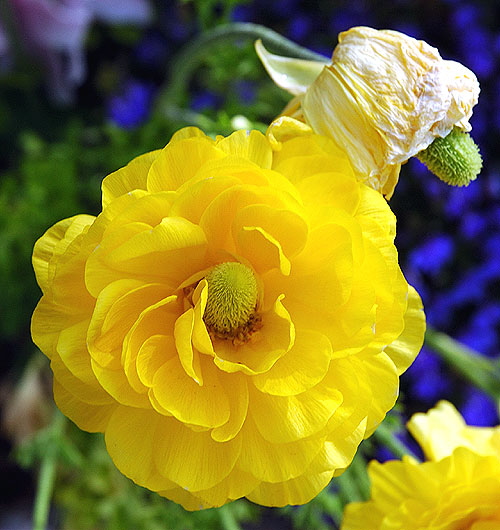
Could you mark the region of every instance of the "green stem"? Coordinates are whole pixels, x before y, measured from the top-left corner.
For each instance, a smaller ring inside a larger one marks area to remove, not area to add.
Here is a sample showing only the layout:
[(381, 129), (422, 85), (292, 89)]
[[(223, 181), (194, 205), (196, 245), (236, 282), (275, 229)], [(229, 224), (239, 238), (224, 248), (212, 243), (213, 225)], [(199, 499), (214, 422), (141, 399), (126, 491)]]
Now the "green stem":
[(337, 494), (333, 492), (331, 488), (326, 488), (320, 492), (316, 498), (323, 512), (331, 516), (334, 521), (338, 524), (342, 518), (343, 508), (343, 504), (341, 500)]
[(241, 530), (240, 526), (236, 520), (232, 511), (231, 505), (224, 505), (218, 509), (223, 529), (226, 530)]
[(428, 326), (425, 337), (425, 344), (431, 349), (441, 356), (449, 365), (473, 384), (495, 399), (500, 398), (500, 369), (497, 364), (470, 348), (464, 345), (445, 334), (434, 330)]
[(411, 449), (398, 439), (394, 431), (389, 428), (383, 421), (377, 428), (373, 434), (374, 438), (376, 439), (379, 444), (389, 449), (396, 457), (401, 458), (406, 455), (409, 455), (416, 459), (418, 459), (416, 455), (411, 451)]
[[(33, 530), (45, 530), (47, 526), (51, 500), (55, 480), (58, 455), (58, 444), (52, 443), (47, 448), (41, 463), (38, 480), (33, 517)], [(66, 419), (57, 409), (54, 416), (51, 428), (51, 438), (55, 440), (60, 438), (63, 431)]]
[(361, 475), (362, 467), (366, 467), (366, 461), (362, 455), (358, 453), (348, 468), (336, 479), (340, 489), (339, 492), (345, 502), (344, 503), (361, 501), (366, 499), (365, 491), (366, 481)]
[(167, 88), (160, 97), (158, 101), (158, 109), (168, 116), (170, 109), (179, 99), (181, 94), (185, 92), (192, 74), (203, 62), (208, 55), (212, 53), (214, 47), (221, 43), (243, 38), (248, 39), (262, 39), (266, 46), (272, 49), (277, 53), (282, 53), (298, 58), (325, 62), (327, 58), (296, 44), (274, 31), (264, 26), (250, 23), (231, 23), (215, 27), (201, 34), (187, 45), (175, 58), (171, 66), (171, 73)]
[(370, 495), (370, 480), (367, 471), (367, 462), (365, 458), (363, 458), (360, 452), (354, 459), (351, 466), (357, 485), (360, 496), (360, 500), (365, 501), (369, 499)]

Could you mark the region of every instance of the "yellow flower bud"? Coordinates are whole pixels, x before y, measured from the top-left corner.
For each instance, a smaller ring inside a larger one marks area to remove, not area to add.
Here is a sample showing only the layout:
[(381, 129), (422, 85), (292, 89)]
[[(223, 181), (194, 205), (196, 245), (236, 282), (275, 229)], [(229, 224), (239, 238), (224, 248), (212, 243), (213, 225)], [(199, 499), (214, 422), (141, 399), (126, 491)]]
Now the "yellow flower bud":
[(257, 53), (274, 81), (280, 86), (296, 96), (283, 113), (310, 124), (314, 132), (331, 137), (346, 152), (360, 179), (389, 198), (397, 182), (401, 165), (431, 144), (435, 138), (447, 136), (454, 127), (468, 132), (471, 128), (469, 120), (479, 95), (479, 86), (475, 74), (459, 63), (442, 59), (438, 50), (425, 43), (395, 31), (374, 29), (366, 27), (355, 27), (339, 35), (339, 42), (334, 51), (331, 62), (322, 62), (288, 59), (271, 54), (257, 41), (256, 46)]

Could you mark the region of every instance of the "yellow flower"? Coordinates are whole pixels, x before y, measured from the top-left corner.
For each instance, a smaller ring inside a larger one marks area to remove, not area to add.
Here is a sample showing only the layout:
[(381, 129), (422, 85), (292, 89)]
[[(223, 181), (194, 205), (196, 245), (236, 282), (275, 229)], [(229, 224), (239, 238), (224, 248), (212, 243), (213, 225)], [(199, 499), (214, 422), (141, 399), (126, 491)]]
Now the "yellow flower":
[(369, 472), (372, 484), (371, 500), (363, 503), (351, 503), (346, 508), (341, 530), (418, 530), (495, 530), (500, 528), (500, 428), (468, 427), (461, 416), (451, 404), (443, 401), (426, 414), (415, 414), (409, 422), (408, 427), (423, 449), (428, 461), (421, 463), (410, 457), (403, 457), (402, 461), (389, 461), (383, 464), (374, 461), (369, 464)]
[(55, 399), (60, 409), (83, 430), (104, 432), (107, 448), (117, 467), (134, 481), (193, 510), (220, 505), (240, 497), (271, 506), (306, 503), (348, 466), (361, 440), (371, 434), (394, 403), (398, 393), (398, 379), (417, 354), (423, 340), (424, 318), (419, 297), (405, 280), (399, 268), (394, 244), (395, 218), (381, 195), (357, 181), (346, 158), (329, 139), (310, 134), (288, 140), (278, 134), (272, 143), (258, 131), (242, 131), (212, 140), (194, 127), (177, 132), (165, 148), (139, 157), (103, 180), (102, 213), (96, 217), (81, 214), (57, 223), (35, 244), (33, 262), (43, 295), (32, 318), (33, 340), (52, 361)]
[(442, 59), (438, 50), (425, 43), (395, 31), (374, 29), (366, 27), (355, 27), (339, 35), (339, 43), (334, 50), (331, 62), (306, 61), (281, 57), (267, 52), (259, 40), (255, 49), (275, 83), (296, 96), (285, 110), (283, 114), (301, 119), (309, 124), (316, 133), (329, 136), (346, 151), (358, 177), (390, 198), (398, 179), (401, 164), (429, 146), (436, 137), (445, 137), (455, 127), (468, 132), (471, 128), (469, 120), (479, 95), (479, 85), (473, 72), (457, 62)]

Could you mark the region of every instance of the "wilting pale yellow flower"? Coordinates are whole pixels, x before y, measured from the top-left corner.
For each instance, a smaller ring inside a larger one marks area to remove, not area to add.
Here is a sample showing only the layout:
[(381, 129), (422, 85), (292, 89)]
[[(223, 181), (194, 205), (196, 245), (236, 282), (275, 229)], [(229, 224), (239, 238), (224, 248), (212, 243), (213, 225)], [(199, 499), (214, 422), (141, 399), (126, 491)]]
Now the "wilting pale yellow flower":
[(35, 342), (52, 361), (55, 399), (61, 410), (84, 430), (104, 432), (107, 448), (117, 467), (132, 480), (192, 510), (220, 505), (240, 497), (271, 506), (306, 503), (349, 465), (361, 440), (371, 434), (397, 398), (399, 376), (415, 358), (423, 341), (424, 317), (419, 297), (405, 280), (399, 268), (394, 244), (395, 218), (382, 196), (357, 180), (345, 155), (327, 138), (313, 135), (305, 125), (301, 135), (286, 139), (287, 128), (276, 128), (271, 141), (257, 131), (242, 131), (213, 140), (194, 127), (178, 131), (164, 149), (144, 154), (103, 181), (103, 209), (99, 216), (80, 215), (58, 222), (37, 241), (32, 258), (43, 296), (33, 315), (32, 332)]
[(428, 461), (421, 464), (411, 457), (403, 457), (402, 461), (389, 461), (383, 464), (370, 462), (369, 473), (372, 484), (371, 500), (367, 502), (353, 503), (346, 507), (341, 530), (496, 530), (500, 528), (500, 427), (491, 428), (467, 426), (461, 416), (451, 404), (443, 401), (426, 414), (415, 414), (407, 425), (423, 449)]
[(429, 146), (436, 137), (446, 137), (455, 126), (464, 131), (470, 131), (469, 119), (479, 94), (479, 85), (473, 72), (457, 62), (442, 59), (438, 51), (426, 43), (395, 31), (374, 29), (366, 27), (355, 27), (339, 35), (339, 42), (334, 50), (331, 62), (319, 62), (293, 59), (270, 54), (258, 40), (255, 49), (275, 83), (296, 96), (285, 110), (284, 114), (301, 119), (309, 124), (316, 133), (329, 136), (346, 151), (358, 177), (375, 189), (390, 197), (397, 182), (401, 164)]

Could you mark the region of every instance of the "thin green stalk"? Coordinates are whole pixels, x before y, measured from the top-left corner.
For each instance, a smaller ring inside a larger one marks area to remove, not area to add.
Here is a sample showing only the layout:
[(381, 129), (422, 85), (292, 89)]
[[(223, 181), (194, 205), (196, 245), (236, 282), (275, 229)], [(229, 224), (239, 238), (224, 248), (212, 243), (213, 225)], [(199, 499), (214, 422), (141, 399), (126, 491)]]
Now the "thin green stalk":
[[(56, 469), (58, 457), (58, 447), (57, 443), (52, 443), (47, 447), (42, 459), (39, 473), (37, 487), (33, 516), (33, 530), (46, 530), (47, 526), (52, 495), (56, 474)], [(55, 440), (59, 439), (63, 431), (66, 419), (57, 409), (51, 426), (51, 439)]]
[(224, 505), (218, 509), (220, 517), (223, 530), (242, 530), (239, 524), (236, 520), (232, 511), (231, 505)]
[(427, 328), (425, 339), (425, 344), (431, 349), (441, 356), (449, 365), (463, 376), (474, 385), (481, 389), (495, 399), (500, 399), (500, 369), (497, 363), (492, 361), (443, 333), (435, 331), (431, 328)]
[[(345, 503), (360, 501), (364, 499), (363, 492), (363, 485), (359, 484), (356, 466), (353, 461), (343, 474), (336, 478), (339, 488), (339, 492)], [(365, 460), (359, 454), (355, 457), (355, 461), (359, 459), (366, 465)]]
[(323, 512), (331, 516), (338, 525), (342, 517), (343, 509), (343, 504), (341, 500), (337, 494), (330, 488), (326, 488), (319, 493), (316, 499), (320, 505)]
[(369, 499), (370, 493), (370, 480), (367, 471), (367, 464), (366, 459), (361, 455), (363, 454), (358, 454), (354, 459), (351, 465), (352, 472), (354, 477), (356, 481), (357, 487), (361, 497), (360, 500), (364, 501)]
[(390, 450), (393, 454), (399, 458), (401, 458), (406, 455), (412, 456), (413, 458), (418, 459), (416, 455), (411, 451), (411, 449), (398, 439), (394, 432), (384, 423), (381, 423), (375, 431), (373, 435), (379, 444), (385, 447)]
[(170, 76), (167, 88), (160, 97), (158, 101), (158, 110), (168, 115), (170, 108), (176, 104), (182, 94), (186, 91), (191, 76), (194, 72), (213, 51), (213, 47), (225, 42), (229, 43), (239, 39), (262, 39), (265, 45), (277, 53), (282, 53), (289, 56), (303, 59), (327, 62), (328, 59), (289, 40), (278, 33), (264, 26), (250, 23), (231, 23), (215, 27), (202, 33), (181, 50), (172, 63)]

